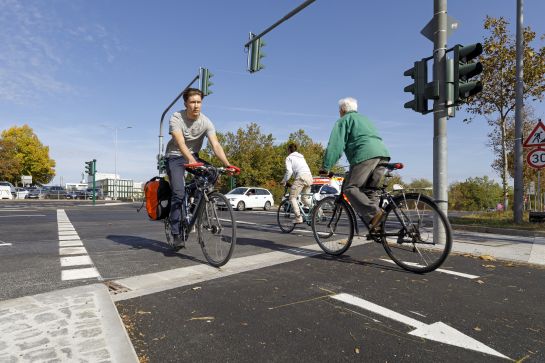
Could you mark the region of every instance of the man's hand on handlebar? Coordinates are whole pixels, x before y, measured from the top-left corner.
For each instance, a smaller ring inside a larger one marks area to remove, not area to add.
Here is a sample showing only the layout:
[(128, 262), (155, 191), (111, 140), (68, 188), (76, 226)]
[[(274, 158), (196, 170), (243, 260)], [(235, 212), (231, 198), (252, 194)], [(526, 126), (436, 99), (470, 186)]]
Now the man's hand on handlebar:
[(233, 165), (230, 165), (226, 167), (226, 170), (232, 175), (236, 175), (240, 174), (241, 169)]

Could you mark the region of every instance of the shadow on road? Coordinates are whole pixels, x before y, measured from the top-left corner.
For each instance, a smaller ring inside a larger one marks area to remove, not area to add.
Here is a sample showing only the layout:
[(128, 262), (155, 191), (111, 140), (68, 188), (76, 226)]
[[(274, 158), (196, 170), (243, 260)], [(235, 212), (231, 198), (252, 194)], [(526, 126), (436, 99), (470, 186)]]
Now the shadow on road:
[(195, 262), (206, 264), (208, 263), (207, 261), (188, 255), (181, 253), (183, 249), (177, 252), (172, 250), (165, 242), (152, 239), (144, 238), (136, 236), (124, 235), (109, 235), (105, 237), (115, 243), (127, 245), (135, 249), (146, 249), (155, 252), (162, 253), (166, 257), (175, 257), (189, 260)]

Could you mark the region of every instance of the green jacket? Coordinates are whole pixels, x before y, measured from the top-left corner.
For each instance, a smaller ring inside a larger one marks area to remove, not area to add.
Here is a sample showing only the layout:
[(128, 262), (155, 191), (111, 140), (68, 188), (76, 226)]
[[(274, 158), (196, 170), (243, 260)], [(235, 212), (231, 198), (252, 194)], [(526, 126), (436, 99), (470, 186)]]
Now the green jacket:
[(331, 170), (332, 168), (342, 155), (343, 151), (345, 152), (347, 159), (351, 166), (355, 165), (366, 160), (378, 157), (390, 157), (388, 150), (379, 136), (375, 127), (368, 118), (354, 111), (346, 114), (336, 122), (330, 136), (327, 148), (324, 156), (323, 167), (326, 170)]

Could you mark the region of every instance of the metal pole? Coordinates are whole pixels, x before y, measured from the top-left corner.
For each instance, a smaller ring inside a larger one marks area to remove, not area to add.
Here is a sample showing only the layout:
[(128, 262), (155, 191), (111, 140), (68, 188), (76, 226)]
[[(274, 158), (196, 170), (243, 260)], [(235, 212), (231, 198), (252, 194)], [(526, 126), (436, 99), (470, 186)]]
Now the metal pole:
[(537, 194), (539, 202), (539, 205), (536, 206), (538, 211), (543, 211), (542, 197), (541, 194), (541, 169), (538, 169), (537, 188)]
[(514, 178), (514, 222), (518, 224), (522, 223), (522, 219), (523, 213), (522, 209), (523, 197), (523, 158), (522, 135), (522, 126), (523, 122), (522, 118), (523, 106), (523, 22), (523, 0), (517, 0), (517, 18), (516, 41), (516, 94), (515, 117), (515, 150), (514, 169), (515, 173)]
[[(433, 188), (434, 198), (440, 210), (447, 215), (448, 211), (447, 176), (447, 119), (446, 96), (446, 58), (447, 36), (447, 0), (434, 0), (434, 21), (435, 25), (434, 42), (434, 56), (433, 79), (439, 83), (440, 95), (439, 99), (434, 101), (434, 128), (433, 151)], [(435, 233), (438, 237), (438, 242), (442, 244), (445, 240), (445, 235), (444, 230), (436, 230)], [(437, 226), (439, 223), (433, 223)]]
[(299, 12), (315, 1), (316, 0), (308, 0), (296, 8), (286, 15), (281, 19), (272, 25), (264, 31), (258, 35), (254, 37), (243, 46), (248, 47), (254, 41), (260, 38), (273, 29)]
[(118, 129), (119, 128), (115, 127), (115, 146), (114, 165), (114, 200), (117, 200), (117, 147), (118, 133)]

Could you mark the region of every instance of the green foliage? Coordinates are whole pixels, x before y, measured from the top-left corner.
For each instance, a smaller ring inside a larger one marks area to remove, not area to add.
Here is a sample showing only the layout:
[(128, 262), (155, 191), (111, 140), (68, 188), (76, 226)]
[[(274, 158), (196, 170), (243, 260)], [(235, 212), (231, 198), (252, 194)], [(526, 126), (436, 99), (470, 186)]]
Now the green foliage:
[(0, 179), (9, 181), (15, 184), (19, 181), (21, 175), (31, 175), (33, 179), (33, 183), (40, 184), (47, 184), (52, 180), (55, 174), (55, 161), (49, 157), (49, 147), (42, 144), (32, 129), (27, 124), (20, 127), (14, 126), (9, 129), (2, 131), (0, 139), (0, 155), (2, 162), (0, 169)]
[(495, 208), (497, 203), (501, 201), (502, 195), (502, 187), (496, 182), (488, 178), (488, 176), (481, 177), (469, 178), (465, 181), (451, 184), (449, 191), (449, 208), (456, 210), (475, 211), (480, 211), (485, 210), (488, 208)]
[(430, 196), (433, 194), (433, 183), (430, 181), (424, 178), (417, 178), (412, 181), (404, 187), (408, 190), (412, 190)]

